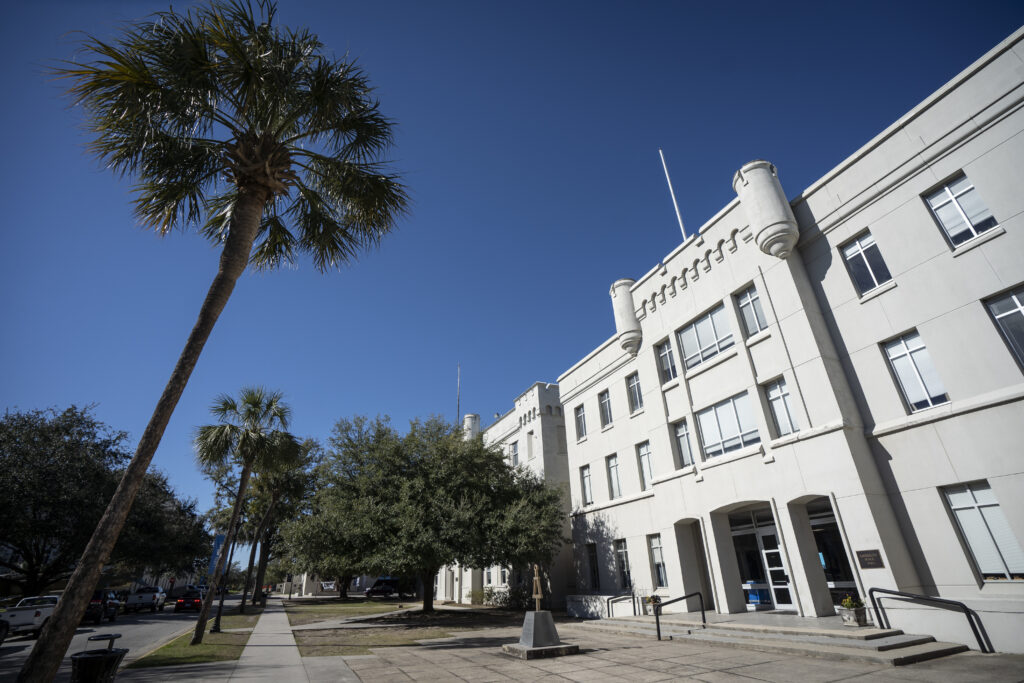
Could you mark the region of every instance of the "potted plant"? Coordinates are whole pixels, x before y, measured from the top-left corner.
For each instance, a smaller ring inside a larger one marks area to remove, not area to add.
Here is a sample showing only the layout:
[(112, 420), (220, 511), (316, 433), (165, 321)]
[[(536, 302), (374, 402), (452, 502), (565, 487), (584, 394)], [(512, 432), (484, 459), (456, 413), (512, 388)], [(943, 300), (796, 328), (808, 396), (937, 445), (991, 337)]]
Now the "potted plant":
[(867, 611), (862, 601), (858, 598), (846, 595), (837, 608), (838, 613), (842, 618), (844, 626), (849, 626), (858, 627), (867, 625)]
[(655, 613), (655, 607), (661, 603), (661, 596), (653, 594), (644, 597), (644, 613)]

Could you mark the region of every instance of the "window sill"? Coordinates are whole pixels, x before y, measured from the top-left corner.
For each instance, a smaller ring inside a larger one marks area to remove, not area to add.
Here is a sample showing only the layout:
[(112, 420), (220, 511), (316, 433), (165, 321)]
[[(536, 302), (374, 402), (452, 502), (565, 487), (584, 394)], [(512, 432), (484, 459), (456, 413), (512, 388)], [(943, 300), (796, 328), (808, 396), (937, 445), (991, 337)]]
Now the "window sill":
[(866, 429), (866, 433), (873, 437), (879, 437), (962, 414), (997, 406), (1024, 397), (1024, 384), (1018, 384), (969, 399), (953, 401), (949, 402), (913, 413), (907, 416), (875, 425)]
[(1005, 229), (1001, 226), (997, 226), (961, 244), (954, 247), (952, 254), (954, 258), (975, 248), (1005, 233)]
[(844, 421), (838, 420), (815, 428), (799, 430), (773, 440), (769, 441), (767, 445), (769, 450), (836, 431), (851, 426)]
[(663, 392), (667, 391), (679, 385), (680, 380), (678, 376), (662, 384), (661, 388)]
[(726, 351), (719, 354), (710, 360), (702, 363), (694, 368), (687, 371), (685, 375), (685, 379), (690, 380), (697, 376), (737, 355), (737, 350), (735, 346)]
[(652, 487), (656, 487), (660, 484), (679, 478), (690, 475), (695, 475), (697, 472), (695, 465), (691, 464), (685, 466), (670, 473), (654, 479), (652, 481)]
[(771, 337), (771, 328), (766, 328), (751, 336), (746, 339), (745, 344), (748, 348), (753, 346)]
[(720, 456), (716, 456), (706, 460), (701, 465), (701, 471), (747, 458), (756, 455), (764, 455), (763, 443), (760, 442)]
[(639, 409), (633, 412), (629, 415), (630, 419), (632, 419), (641, 415), (644, 414), (645, 410), (644, 408), (639, 408)]
[(576, 443), (579, 445), (585, 443), (587, 440), (587, 436), (585, 435), (582, 437), (577, 439)]
[(592, 504), (587, 506), (582, 510), (578, 510), (573, 513), (573, 516), (584, 514), (590, 514), (595, 512), (644, 499), (653, 497), (654, 493), (653, 489), (629, 496), (624, 496), (599, 504)]
[(614, 427), (614, 423), (613, 422), (609, 422), (608, 424), (603, 426), (600, 431), (602, 433), (606, 432), (610, 430)]
[(897, 285), (896, 281), (892, 279), (878, 286), (864, 294), (860, 298), (860, 303), (865, 303), (896, 287)]

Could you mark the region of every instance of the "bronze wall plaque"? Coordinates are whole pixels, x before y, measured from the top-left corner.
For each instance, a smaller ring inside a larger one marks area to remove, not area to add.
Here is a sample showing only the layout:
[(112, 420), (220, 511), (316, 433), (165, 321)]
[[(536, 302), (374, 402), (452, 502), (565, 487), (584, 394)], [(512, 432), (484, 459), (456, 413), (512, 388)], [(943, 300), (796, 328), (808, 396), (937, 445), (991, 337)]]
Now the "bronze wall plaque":
[(861, 551), (856, 551), (859, 565), (861, 569), (871, 569), (884, 568), (885, 566), (879, 550), (865, 550)]

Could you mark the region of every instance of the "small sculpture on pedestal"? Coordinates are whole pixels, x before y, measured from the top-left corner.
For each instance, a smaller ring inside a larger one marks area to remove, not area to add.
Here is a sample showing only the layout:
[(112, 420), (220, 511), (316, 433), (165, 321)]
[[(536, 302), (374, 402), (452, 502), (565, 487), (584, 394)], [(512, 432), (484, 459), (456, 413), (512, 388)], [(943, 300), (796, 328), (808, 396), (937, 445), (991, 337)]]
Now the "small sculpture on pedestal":
[(533, 594), (536, 610), (526, 613), (521, 637), (519, 643), (503, 645), (503, 649), (505, 653), (521, 659), (532, 659), (576, 654), (580, 651), (578, 645), (562, 644), (559, 639), (550, 610), (540, 610), (543, 593), (538, 565), (534, 564)]

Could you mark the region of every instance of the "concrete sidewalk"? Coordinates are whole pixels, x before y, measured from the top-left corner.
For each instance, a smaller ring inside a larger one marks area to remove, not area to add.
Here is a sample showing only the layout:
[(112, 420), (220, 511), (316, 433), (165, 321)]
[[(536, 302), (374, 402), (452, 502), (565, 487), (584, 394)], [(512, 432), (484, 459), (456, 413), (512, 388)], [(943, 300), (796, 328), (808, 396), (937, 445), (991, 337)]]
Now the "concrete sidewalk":
[(473, 632), (458, 632), (454, 637), (423, 641), (417, 645), (373, 648), (373, 654), (356, 656), (300, 657), (281, 600), (270, 600), (239, 661), (162, 668), (126, 670), (116, 678), (123, 682), (187, 680), (208, 683), (274, 680), (278, 683), (329, 681), (347, 683), (389, 681), (612, 681), (771, 681), (782, 683), (797, 681), (860, 683), (894, 681), (912, 683), (1004, 683), (1024, 681), (1024, 655), (986, 655), (970, 652), (905, 667), (897, 667), (714, 647), (699, 644), (601, 632), (567, 623), (558, 626), (562, 641), (580, 645), (581, 654), (554, 659), (521, 661), (502, 654), (501, 645), (519, 640), (520, 627), (490, 628)]

